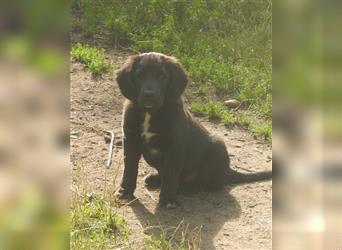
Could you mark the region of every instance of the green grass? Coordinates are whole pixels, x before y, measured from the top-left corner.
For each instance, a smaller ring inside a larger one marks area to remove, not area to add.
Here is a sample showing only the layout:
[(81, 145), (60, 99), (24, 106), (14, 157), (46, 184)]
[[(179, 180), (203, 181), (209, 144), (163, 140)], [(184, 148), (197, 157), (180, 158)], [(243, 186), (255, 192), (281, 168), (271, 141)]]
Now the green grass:
[(144, 249), (149, 250), (170, 250), (175, 249), (184, 250), (188, 249), (185, 244), (186, 243), (182, 242), (176, 246), (173, 244), (168, 240), (166, 238), (164, 234), (162, 234), (158, 237), (159, 236), (149, 236), (144, 239)]
[[(155, 51), (175, 56), (183, 63), (194, 83), (190, 89), (195, 93), (196, 101), (204, 106), (208, 104), (207, 97), (215, 97), (210, 104), (204, 111), (210, 117), (218, 117), (227, 123), (232, 120), (246, 120), (243, 115), (247, 109), (251, 120), (259, 120), (261, 125), (249, 130), (263, 134), (267, 137), (271, 136), (270, 130), (272, 120), (272, 0), (248, 0), (244, 1), (234, 0), (193, 0), (183, 1), (163, 0), (125, 1), (121, 0), (96, 2), (90, 1), (72, 0), (73, 9), (81, 15), (75, 15), (73, 25), (87, 37), (93, 37), (97, 35), (106, 38), (107, 42), (115, 47), (125, 47), (137, 52)], [(231, 98), (239, 100), (245, 104), (239, 111), (242, 115), (228, 113), (221, 108), (223, 101)], [(197, 104), (193, 104), (195, 110), (199, 108)]]
[(207, 99), (205, 103), (196, 102), (192, 103), (190, 108), (193, 113), (198, 114), (206, 114), (209, 119), (215, 119), (219, 120), (227, 126), (229, 127), (233, 126), (237, 126), (245, 128), (254, 133), (263, 137), (266, 141), (271, 141), (272, 137), (272, 122), (262, 122), (254, 117), (241, 112), (233, 112), (228, 109), (225, 105), (219, 102), (210, 100)]
[(250, 131), (254, 132), (255, 133), (263, 136), (267, 141), (271, 141), (272, 139), (272, 123), (270, 122), (271, 123), (261, 124), (256, 124), (250, 123), (249, 127)]
[(110, 72), (108, 71), (111, 69), (110, 65), (106, 62), (105, 57), (105, 50), (102, 48), (98, 48), (87, 45), (81, 44), (82, 43), (77, 43), (72, 46), (71, 51), (71, 55), (73, 59), (83, 64), (95, 75), (99, 75), (102, 73)]
[(118, 246), (122, 243), (126, 241), (129, 233), (129, 231), (123, 218), (116, 214), (111, 207), (109, 207), (101, 197), (93, 197), (95, 198), (77, 201), (74, 208), (71, 211), (71, 239), (70, 243), (71, 249), (112, 249)]
[(196, 227), (189, 231), (189, 225), (184, 223), (183, 219), (177, 226), (176, 228), (171, 230), (165, 231), (159, 234), (153, 234), (152, 236), (148, 236), (144, 238), (144, 249), (149, 250), (196, 250), (200, 249), (201, 241), (201, 227)]
[[(70, 239), (70, 248), (74, 250), (89, 249), (114, 249), (122, 247), (128, 247), (128, 249), (135, 249), (136, 246), (129, 245), (128, 236), (132, 233), (128, 228), (124, 219), (115, 213), (113, 209), (105, 200), (102, 196), (84, 195), (72, 200)], [(182, 221), (174, 228), (171, 227), (164, 230), (160, 233), (155, 232), (150, 235), (145, 236), (143, 240), (143, 249), (150, 250), (171, 250), (175, 249), (180, 250), (195, 250), (200, 249), (201, 239), (201, 227), (196, 227), (190, 230), (188, 225)]]

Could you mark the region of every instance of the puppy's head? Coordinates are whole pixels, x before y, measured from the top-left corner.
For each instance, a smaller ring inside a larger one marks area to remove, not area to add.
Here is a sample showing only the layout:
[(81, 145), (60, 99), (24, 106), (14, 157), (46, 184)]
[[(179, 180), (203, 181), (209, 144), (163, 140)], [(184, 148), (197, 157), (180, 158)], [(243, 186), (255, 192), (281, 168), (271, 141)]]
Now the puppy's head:
[(126, 63), (117, 73), (116, 79), (119, 85), (121, 91), (124, 96), (132, 101), (137, 103), (142, 109), (149, 110), (157, 110), (163, 106), (166, 102), (174, 102), (179, 99), (187, 84), (188, 78), (186, 73), (178, 60), (174, 58), (159, 53), (152, 52), (130, 57)]

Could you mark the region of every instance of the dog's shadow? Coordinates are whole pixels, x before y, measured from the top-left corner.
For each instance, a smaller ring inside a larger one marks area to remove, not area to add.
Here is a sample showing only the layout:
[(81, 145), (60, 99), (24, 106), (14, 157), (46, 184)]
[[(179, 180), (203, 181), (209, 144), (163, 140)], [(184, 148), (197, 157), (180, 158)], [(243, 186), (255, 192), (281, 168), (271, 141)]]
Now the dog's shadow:
[(144, 233), (150, 235), (159, 237), (162, 232), (166, 237), (166, 239), (171, 238), (177, 242), (177, 235), (181, 238), (185, 230), (188, 234), (188, 238), (192, 240), (191, 244), (201, 241), (201, 249), (215, 249), (213, 242), (215, 237), (221, 229), (225, 222), (239, 217), (241, 213), (241, 207), (235, 198), (229, 193), (230, 189), (231, 188), (227, 187), (223, 190), (215, 193), (202, 193), (190, 196), (179, 196), (180, 204), (178, 208), (171, 210), (164, 208), (155, 208), (154, 212), (152, 212), (148, 209), (138, 200), (137, 200), (131, 204), (132, 209), (144, 229)]

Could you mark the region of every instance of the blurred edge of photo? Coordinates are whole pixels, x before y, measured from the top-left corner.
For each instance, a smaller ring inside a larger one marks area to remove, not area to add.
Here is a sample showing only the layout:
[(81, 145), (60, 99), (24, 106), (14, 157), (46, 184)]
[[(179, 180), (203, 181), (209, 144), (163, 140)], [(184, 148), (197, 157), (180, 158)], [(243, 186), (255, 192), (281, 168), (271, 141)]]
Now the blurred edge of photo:
[(342, 198), (342, 136), (341, 81), (342, 77), (341, 64), (342, 45), (340, 28), (341, 24), (340, 14), (342, 9), (341, 3), (337, 1), (273, 1), (273, 8), (273, 168), (274, 174), (273, 189), (273, 249), (340, 249), (342, 245), (342, 216), (341, 212)]
[(0, 150), (0, 249), (69, 249), (69, 216), (68, 212), (69, 202), (68, 198), (69, 188), (68, 180), (69, 176), (69, 47), (69, 2), (50, 0), (21, 1), (16, 0), (1, 2), (0, 41)]

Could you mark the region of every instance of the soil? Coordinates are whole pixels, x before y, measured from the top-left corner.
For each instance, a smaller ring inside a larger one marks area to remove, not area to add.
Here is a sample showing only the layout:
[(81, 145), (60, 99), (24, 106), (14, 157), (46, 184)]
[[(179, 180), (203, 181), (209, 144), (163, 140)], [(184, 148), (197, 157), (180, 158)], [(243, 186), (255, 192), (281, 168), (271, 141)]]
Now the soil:
[[(215, 193), (201, 193), (196, 195), (179, 197), (180, 206), (172, 210), (157, 208), (159, 190), (149, 191), (143, 186), (143, 177), (152, 170), (143, 159), (140, 163), (138, 181), (135, 195), (137, 199), (128, 205), (119, 206), (115, 203), (113, 193), (120, 183), (123, 170), (122, 158), (122, 141), (121, 122), (123, 98), (111, 73), (95, 78), (79, 63), (71, 62), (71, 143), (72, 185), (77, 189), (84, 188), (89, 192), (96, 194), (104, 194), (107, 201), (115, 206), (115, 211), (124, 217), (130, 230), (129, 243), (132, 249), (139, 249), (143, 247), (143, 241), (146, 236), (155, 233), (157, 229), (166, 232), (180, 224), (189, 226), (189, 233), (194, 228), (201, 229), (201, 249), (260, 249), (264, 250), (272, 248), (272, 181), (234, 186), (228, 186), (222, 191)], [(270, 144), (248, 132), (238, 128), (227, 128), (219, 123), (214, 123), (203, 117), (197, 117), (210, 132), (223, 138), (229, 151), (232, 167), (241, 171), (252, 171), (269, 170), (272, 166), (272, 153)], [(115, 146), (113, 152), (113, 162), (110, 167), (106, 168), (109, 144), (105, 137), (105, 130), (113, 131), (115, 135)], [(129, 52), (109, 52), (108, 57), (115, 69), (119, 68), (129, 56)]]

